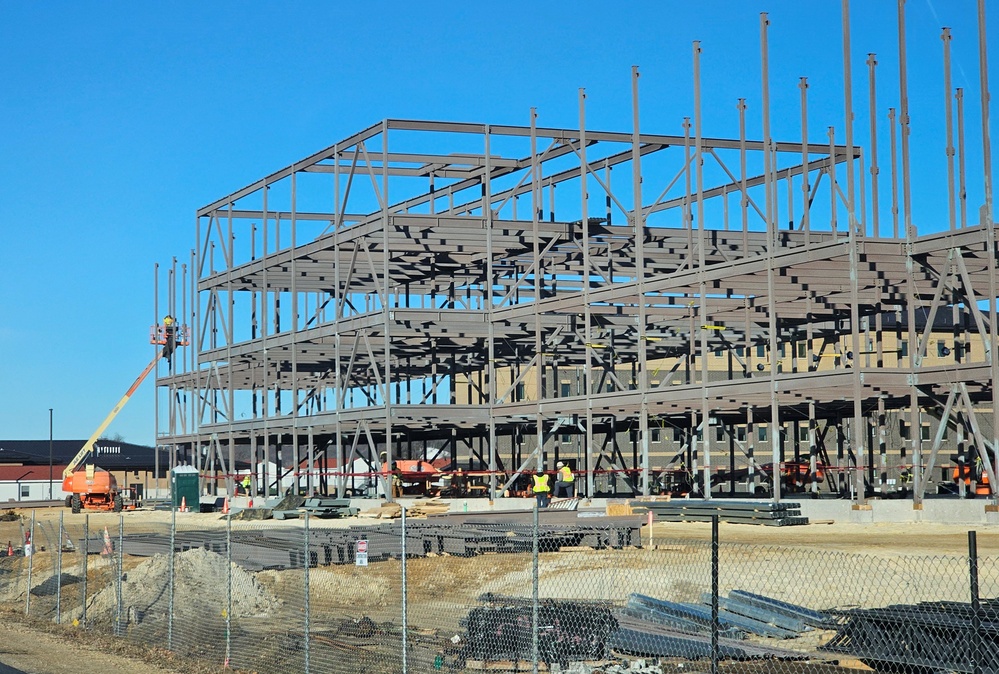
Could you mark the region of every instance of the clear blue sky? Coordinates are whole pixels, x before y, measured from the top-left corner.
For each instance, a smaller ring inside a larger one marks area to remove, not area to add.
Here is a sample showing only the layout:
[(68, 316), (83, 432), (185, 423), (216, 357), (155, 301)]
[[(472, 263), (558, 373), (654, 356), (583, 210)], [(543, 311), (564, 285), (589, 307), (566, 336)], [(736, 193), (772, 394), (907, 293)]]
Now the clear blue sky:
[[(736, 98), (748, 98), (750, 137), (760, 137), (759, 12), (770, 12), (771, 91), (776, 138), (799, 139), (798, 77), (809, 76), (810, 139), (825, 143), (828, 125), (843, 131), (842, 54), (839, 0), (593, 2), (371, 2), (5, 2), (0, 5), (0, 379), (0, 439), (47, 439), (49, 408), (54, 408), (56, 438), (87, 438), (152, 356), (147, 327), (153, 322), (153, 264), (186, 259), (194, 243), (194, 209), (386, 117), (527, 124), (529, 107), (538, 107), (539, 125), (576, 126), (578, 87), (586, 87), (588, 127), (630, 131), (630, 66), (640, 65), (642, 131), (679, 134), (683, 117), (692, 115), (691, 41), (701, 40), (706, 136), (738, 136)], [(946, 226), (941, 26), (953, 28), (954, 86), (966, 87), (970, 220), (982, 201), (976, 5), (973, 0), (909, 0), (907, 8), (915, 218), (922, 232)], [(898, 106), (896, 3), (892, 0), (854, 0), (852, 10), (853, 73), (857, 144), (867, 145), (867, 52), (878, 52), (880, 148), (887, 175), (887, 107)], [(154, 442), (153, 384), (149, 381), (108, 431), (138, 444)], [(999, 7), (992, 3), (989, 26), (994, 121), (999, 100)]]

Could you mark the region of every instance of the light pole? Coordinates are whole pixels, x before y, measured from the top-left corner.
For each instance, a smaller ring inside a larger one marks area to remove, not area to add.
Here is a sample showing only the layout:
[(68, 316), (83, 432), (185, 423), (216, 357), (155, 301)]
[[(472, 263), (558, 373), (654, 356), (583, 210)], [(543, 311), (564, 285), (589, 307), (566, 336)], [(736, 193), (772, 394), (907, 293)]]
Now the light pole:
[(49, 436), (49, 500), (53, 500), (53, 408), (49, 408), (50, 431)]

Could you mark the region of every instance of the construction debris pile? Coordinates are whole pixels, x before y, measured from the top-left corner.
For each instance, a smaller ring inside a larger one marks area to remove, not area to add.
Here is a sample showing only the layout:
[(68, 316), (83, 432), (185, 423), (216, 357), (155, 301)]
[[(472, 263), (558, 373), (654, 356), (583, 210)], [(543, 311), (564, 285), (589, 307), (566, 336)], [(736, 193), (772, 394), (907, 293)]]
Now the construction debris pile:
[(982, 600), (977, 615), (970, 604), (957, 602), (925, 602), (913, 605), (896, 605), (872, 609), (857, 609), (835, 612), (844, 619), (836, 635), (819, 650), (849, 655), (880, 671), (906, 671), (999, 672), (999, 599)]
[(733, 499), (729, 500), (672, 499), (661, 501), (639, 500), (630, 501), (632, 506), (636, 511), (643, 509), (653, 513), (657, 521), (676, 522), (692, 521), (697, 522), (709, 522), (716, 514), (724, 522), (773, 526), (805, 525), (809, 523), (807, 517), (801, 516), (800, 503), (796, 503)]
[[(282, 605), (281, 601), (265, 589), (252, 574), (234, 564), (230, 565), (224, 556), (198, 547), (178, 554), (174, 558), (173, 604), (175, 612), (190, 615), (216, 615), (228, 605), (227, 593), (231, 587), (232, 612), (235, 616), (268, 615)], [(122, 614), (130, 621), (167, 620), (169, 595), (170, 559), (164, 555), (158, 555), (143, 562), (123, 575), (121, 587)], [(105, 586), (90, 598), (87, 609), (87, 621), (106, 622), (114, 621), (119, 609), (116, 584), (112, 583)], [(77, 608), (62, 617), (67, 622), (80, 616), (81, 609)]]

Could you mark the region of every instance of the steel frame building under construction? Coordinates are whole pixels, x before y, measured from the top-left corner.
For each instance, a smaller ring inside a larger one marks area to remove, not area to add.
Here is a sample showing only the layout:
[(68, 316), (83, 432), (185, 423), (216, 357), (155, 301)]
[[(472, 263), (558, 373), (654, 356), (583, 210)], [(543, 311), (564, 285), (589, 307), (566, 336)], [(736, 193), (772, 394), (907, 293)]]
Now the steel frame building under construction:
[[(949, 221), (920, 236), (911, 220), (903, 8), (900, 2), (901, 109), (891, 115), (891, 223), (877, 217), (889, 198), (880, 192), (876, 128), (867, 152), (854, 143), (852, 123), (822, 139), (773, 139), (770, 128), (766, 17), (761, 18), (763, 128), (754, 140), (746, 132), (744, 99), (739, 101), (740, 137), (712, 138), (702, 131), (698, 44), (693, 44), (695, 108), (678, 135), (640, 131), (638, 70), (632, 70), (632, 130), (612, 132), (587, 128), (585, 94), (579, 91), (579, 128), (539, 127), (533, 109), (527, 126), (385, 120), (197, 210), (197, 243), (188, 264), (171, 269), (169, 309), (192, 327), (192, 344), (157, 381), (169, 411), (160, 415), (160, 441), (209, 472), (230, 478), (236, 450), (300, 476), (305, 489), (344, 493), (365, 472), (380, 476), (395, 460), (445, 457), (477, 478), (484, 494), (497, 497), (512, 487), (522, 471), (569, 460), (583, 495), (654, 492), (661, 470), (683, 466), (703, 496), (763, 491), (776, 500), (793, 485), (783, 478), (787, 466), (801, 466), (800, 488), (862, 500), (906, 476), (917, 508), (953, 448), (958, 463), (978, 462), (994, 490), (997, 435), (996, 235), (992, 207), (987, 94), (982, 96), (985, 200), (973, 225), (966, 214), (963, 94), (946, 83)], [(853, 120), (848, 11), (844, 2), (845, 119)], [(987, 92), (983, 3), (979, 5), (982, 92)], [(876, 61), (869, 57), (870, 119), (879, 115), (873, 95)], [(807, 83), (801, 79), (801, 126), (807, 129)], [(956, 99), (959, 150), (955, 152), (952, 108)]]

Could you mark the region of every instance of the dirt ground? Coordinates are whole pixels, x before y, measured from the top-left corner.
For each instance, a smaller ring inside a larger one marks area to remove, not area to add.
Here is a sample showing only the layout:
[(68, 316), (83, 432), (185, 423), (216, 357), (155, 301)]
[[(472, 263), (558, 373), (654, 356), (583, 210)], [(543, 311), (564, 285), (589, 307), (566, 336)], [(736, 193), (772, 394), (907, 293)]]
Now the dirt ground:
[[(726, 560), (730, 587), (739, 579), (765, 576), (768, 556), (773, 551), (795, 550), (803, 574), (816, 574), (827, 553), (885, 560), (885, 567), (891, 567), (890, 560), (904, 556), (957, 557), (968, 554), (968, 526), (931, 523), (889, 523), (867, 524), (827, 523), (790, 527), (769, 527), (721, 523), (721, 541), (735, 545)], [(541, 570), (542, 594), (573, 599), (605, 598), (612, 584), (614, 596), (640, 589), (656, 596), (680, 600), (696, 599), (700, 581), (682, 570), (685, 558), (698, 555), (710, 537), (710, 523), (656, 523), (651, 535), (664, 556), (650, 560), (638, 550), (574, 550), (543, 555)], [(8, 638), (0, 642), (0, 674), (4, 674), (3, 664), (29, 674), (57, 674), (80, 671), (81, 656), (86, 658), (86, 669), (107, 672), (193, 672), (192, 664), (162, 649), (137, 646), (134, 642), (27, 618), (11, 605), (0, 614)], [(409, 561), (409, 614), (416, 625), (422, 618), (443, 629), (459, 630), (458, 621), (484, 591), (511, 596), (527, 596), (531, 586), (530, 562), (519, 555), (493, 555), (475, 558), (430, 557)], [(311, 571), (312, 587), (322, 588), (312, 606), (317, 616), (330, 616), (326, 622), (318, 618), (313, 629), (335, 631), (337, 618), (391, 620), (399, 604), (399, 561), (392, 560), (361, 569), (354, 567), (320, 567)], [(256, 575), (262, 588), (278, 597), (293, 598), (301, 594), (301, 571), (264, 571)], [(82, 518), (61, 509), (36, 510), (36, 547), (46, 544), (39, 532), (58, 531), (60, 513), (72, 537), (82, 530)], [(170, 523), (170, 512), (137, 511), (125, 513), (126, 531), (163, 531)], [(999, 527), (978, 526), (977, 533), (979, 556), (999, 556)], [(177, 519), (179, 528), (201, 529), (226, 526), (218, 515), (187, 514)], [(22, 527), (30, 524), (30, 512), (22, 522), (0, 521), (0, 547), (22, 542)], [(91, 532), (107, 527), (116, 536), (119, 515), (96, 513), (90, 515)], [(908, 577), (889, 577), (887, 582), (902, 584), (906, 597), (918, 601), (921, 584)], [(827, 595), (801, 596), (802, 603), (825, 608)], [(372, 520), (356, 519), (352, 521), (313, 521), (311, 526), (343, 526)], [(262, 526), (302, 527), (301, 520), (265, 521)], [(836, 603), (845, 607), (868, 598), (841, 595)], [(937, 590), (947, 578), (935, 578), (928, 572), (924, 584)], [(664, 575), (658, 567), (668, 559), (674, 570)], [(594, 569), (601, 569), (601, 586), (593, 587)], [(125, 567), (133, 573), (142, 560), (131, 560)], [(954, 593), (959, 596), (965, 584), (956, 578)], [(943, 565), (938, 574), (952, 573), (952, 566)], [(44, 553), (38, 555), (39, 569), (46, 564)], [(204, 667), (199, 671), (221, 671), (221, 666)], [(813, 590), (817, 593), (824, 588), (817, 582)]]

